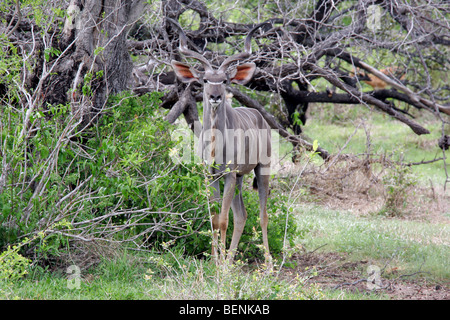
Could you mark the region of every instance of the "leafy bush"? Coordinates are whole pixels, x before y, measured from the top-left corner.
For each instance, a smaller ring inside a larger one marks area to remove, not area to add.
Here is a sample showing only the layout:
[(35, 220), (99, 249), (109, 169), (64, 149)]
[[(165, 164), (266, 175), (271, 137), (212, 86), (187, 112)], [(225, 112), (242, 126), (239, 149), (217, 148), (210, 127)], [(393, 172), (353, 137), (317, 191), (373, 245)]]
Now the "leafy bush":
[[(47, 108), (36, 108), (30, 116), (30, 133), (20, 134), (24, 127), (23, 110), (5, 107), (1, 116), (9, 120), (2, 128), (1, 135), (2, 150), (0, 160), (6, 170), (1, 174), (5, 182), (0, 193), (0, 246), (4, 248), (24, 235), (45, 230), (46, 234), (57, 233), (54, 244), (65, 243), (60, 237), (83, 239), (103, 239), (111, 241), (132, 241), (139, 244), (151, 242), (157, 233), (165, 232), (176, 225), (170, 236), (178, 236), (190, 230), (182, 225), (178, 215), (198, 205), (200, 198), (194, 200), (185, 179), (185, 168), (174, 166), (169, 157), (169, 149), (178, 142), (170, 140), (170, 127), (163, 119), (158, 110), (160, 93), (138, 97), (126, 92), (111, 98), (97, 124), (88, 128), (81, 128), (79, 120), (72, 114), (70, 106), (59, 105)], [(63, 219), (68, 222), (56, 230), (46, 230)], [(180, 195), (179, 190), (187, 186), (187, 192)], [(204, 209), (195, 213), (204, 214)], [(200, 178), (192, 177), (195, 182)], [(50, 246), (46, 243), (46, 251)]]
[[(181, 144), (170, 136), (174, 128), (167, 123), (158, 109), (160, 93), (155, 93), (137, 97), (127, 91), (110, 98), (97, 123), (89, 128), (80, 128), (79, 121), (73, 114), (70, 106), (61, 105), (35, 109), (30, 119), (32, 132), (21, 138), (19, 133), (23, 126), (23, 111), (7, 107), (2, 115), (10, 120), (1, 132), (2, 152), (0, 162), (7, 163), (9, 168), (4, 189), (0, 196), (0, 246), (4, 248), (9, 244), (15, 244), (22, 236), (45, 232), (46, 241), (34, 241), (34, 252), (39, 257), (46, 258), (50, 255), (58, 255), (58, 250), (68, 246), (71, 239), (99, 240), (132, 244), (140, 248), (160, 247), (169, 242), (193, 255), (210, 251), (211, 242), (208, 206), (205, 184), (205, 167), (200, 164), (174, 164), (170, 154)], [(258, 254), (260, 244), (259, 208), (257, 192), (244, 191), (249, 218), (240, 245), (245, 257), (252, 257)], [(285, 228), (286, 208), (282, 197), (269, 197), (268, 210), (270, 214), (269, 233), (270, 246), (273, 253), (281, 253)], [(293, 221), (288, 221), (288, 233), (293, 231)]]
[(3, 281), (14, 281), (19, 279), (26, 275), (31, 261), (19, 254), (20, 245), (16, 245), (12, 247), (10, 246), (0, 254), (0, 283)]
[(408, 202), (408, 199), (411, 195), (410, 189), (417, 184), (417, 179), (413, 175), (410, 167), (402, 165), (395, 165), (383, 178), (383, 183), (385, 190), (385, 202), (380, 212), (381, 215), (391, 216), (391, 217), (404, 215), (405, 209)]

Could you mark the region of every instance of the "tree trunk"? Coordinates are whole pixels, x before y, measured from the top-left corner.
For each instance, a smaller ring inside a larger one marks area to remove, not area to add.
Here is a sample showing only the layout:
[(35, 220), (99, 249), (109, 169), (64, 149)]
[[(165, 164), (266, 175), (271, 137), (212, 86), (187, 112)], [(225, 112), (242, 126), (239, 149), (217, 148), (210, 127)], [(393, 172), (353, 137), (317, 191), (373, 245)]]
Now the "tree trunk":
[(96, 115), (102, 110), (109, 94), (118, 93), (128, 88), (133, 66), (126, 43), (127, 33), (133, 24), (145, 5), (145, 1), (107, 0), (100, 1), (92, 0), (72, 0), (68, 9), (69, 17), (66, 22), (63, 36), (57, 45), (60, 51), (65, 53), (55, 68), (56, 73), (49, 76), (46, 80), (46, 90), (43, 102), (54, 104), (71, 102), (72, 112), (78, 112), (82, 118), (81, 125), (86, 126), (96, 119)]
[[(51, 44), (51, 48), (56, 48), (62, 53), (54, 57), (48, 55), (41, 58), (42, 63), (28, 80), (29, 86), (37, 92), (42, 89), (43, 106), (70, 103), (72, 114), (76, 116), (81, 130), (95, 124), (100, 111), (104, 108), (108, 96), (127, 89), (130, 81), (133, 67), (126, 43), (127, 33), (137, 17), (141, 14), (144, 5), (144, 1), (108, 0), (99, 1), (93, 0), (72, 0), (68, 9), (68, 17), (65, 24), (62, 37), (56, 37)], [(28, 221), (33, 203), (30, 203), (24, 210), (21, 221)], [(44, 184), (40, 183), (33, 193), (37, 195)], [(45, 60), (50, 60), (46, 65)]]

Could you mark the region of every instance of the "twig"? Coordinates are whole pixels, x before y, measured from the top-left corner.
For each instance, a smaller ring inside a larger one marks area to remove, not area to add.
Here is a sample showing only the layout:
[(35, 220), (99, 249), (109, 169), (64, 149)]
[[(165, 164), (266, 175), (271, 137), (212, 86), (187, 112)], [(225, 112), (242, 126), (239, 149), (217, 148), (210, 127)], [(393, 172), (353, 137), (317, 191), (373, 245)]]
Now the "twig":
[(332, 290), (335, 290), (343, 286), (352, 286), (362, 282), (367, 282), (367, 279), (360, 279), (355, 281), (350, 283), (351, 282), (347, 282), (339, 284), (333, 287)]
[(438, 158), (437, 158), (430, 160), (426, 160), (428, 161), (423, 160), (419, 162), (402, 163), (404, 164), (401, 165), (408, 166), (413, 166), (417, 165), (428, 164), (440, 161), (445, 159), (442, 157)]
[[(22, 14), (20, 8), (20, 0), (16, 0), (15, 12), (14, 16), (16, 14), (18, 15), (17, 21), (13, 28), (7, 33), (6, 38), (10, 37), (12, 34), (18, 27), (22, 19)], [(7, 28), (8, 30), (11, 25), (15, 17), (13, 16)]]
[(320, 249), (328, 245), (327, 243), (325, 244), (324, 244), (318, 247), (312, 251), (305, 253), (308, 254), (312, 254), (319, 250)]
[(413, 272), (415, 273), (401, 275), (394, 280), (394, 281), (399, 279), (401, 278), (413, 276), (419, 274), (426, 274), (431, 275), (431, 273), (426, 271), (416, 271), (418, 272)]

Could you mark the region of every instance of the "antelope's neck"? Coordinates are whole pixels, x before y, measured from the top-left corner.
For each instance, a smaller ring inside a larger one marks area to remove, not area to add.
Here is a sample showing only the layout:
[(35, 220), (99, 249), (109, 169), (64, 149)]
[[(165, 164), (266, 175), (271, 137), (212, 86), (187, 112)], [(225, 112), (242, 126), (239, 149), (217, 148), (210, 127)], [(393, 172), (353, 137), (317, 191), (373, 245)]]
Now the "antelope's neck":
[[(228, 129), (233, 129), (233, 121), (229, 120), (233, 118), (233, 110), (230, 105), (228, 105), (226, 100), (216, 108), (215, 108), (205, 99), (204, 104), (203, 127), (204, 137), (206, 141), (210, 141), (210, 145), (209, 152), (206, 156), (217, 161), (216, 156), (216, 151), (225, 148), (226, 140), (226, 133)], [(216, 143), (219, 141), (222, 145), (222, 147), (218, 149), (216, 147)]]
[(216, 108), (214, 108), (206, 101), (204, 101), (204, 105), (207, 108), (204, 108), (203, 121), (203, 131), (214, 129), (218, 130), (224, 133), (226, 129), (233, 129), (233, 122), (229, 120), (233, 118), (233, 113), (234, 111), (232, 107), (225, 101), (220, 105)]

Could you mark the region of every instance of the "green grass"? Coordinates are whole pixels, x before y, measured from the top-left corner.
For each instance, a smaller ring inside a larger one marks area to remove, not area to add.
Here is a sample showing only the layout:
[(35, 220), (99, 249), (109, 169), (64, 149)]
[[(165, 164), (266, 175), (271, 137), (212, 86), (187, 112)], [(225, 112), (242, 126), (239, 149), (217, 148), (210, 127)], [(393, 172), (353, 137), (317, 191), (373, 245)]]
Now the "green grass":
[[(406, 125), (386, 115), (374, 111), (370, 111), (364, 106), (341, 106), (335, 107), (324, 105), (313, 105), (311, 109), (311, 115), (304, 128), (304, 134), (312, 139), (319, 141), (320, 146), (332, 153), (336, 153), (350, 140), (342, 153), (361, 154), (367, 152), (367, 135), (361, 120), (364, 119), (365, 126), (370, 135), (371, 149), (373, 154), (392, 156), (392, 160), (401, 161), (406, 163), (426, 161), (442, 157), (442, 152), (438, 146), (438, 140), (441, 136), (442, 128), (440, 121), (433, 119), (428, 115), (423, 115), (414, 120), (429, 130), (430, 134), (418, 136)], [(430, 179), (439, 184), (443, 184), (445, 177), (444, 165), (442, 161), (425, 165), (412, 166), (413, 171), (419, 179), (428, 183)], [(446, 151), (447, 167), (450, 168), (450, 151)]]
[[(68, 274), (63, 271), (52, 273), (35, 268), (28, 276), (13, 283), (2, 283), (0, 291), (0, 299), (110, 299), (114, 300), (143, 299), (323, 299), (387, 299), (386, 294), (374, 292), (367, 294), (337, 290), (322, 290), (318, 288), (304, 285), (305, 278), (285, 279), (278, 278), (276, 274), (265, 274), (262, 270), (243, 268), (246, 264), (238, 263), (232, 267), (217, 268), (213, 262), (184, 256), (179, 252), (169, 250), (165, 254), (125, 252), (113, 259), (106, 259), (94, 268), (82, 272), (78, 288), (69, 288)], [(381, 268), (387, 265), (389, 269), (394, 266), (404, 274), (422, 271), (426, 278), (448, 281), (450, 277), (450, 251), (449, 247), (450, 231), (446, 224), (388, 219), (377, 216), (357, 217), (348, 212), (326, 209), (309, 205), (297, 205), (292, 216), (298, 224), (299, 236), (296, 241), (309, 251), (322, 247), (320, 251), (339, 252), (348, 254), (347, 260), (354, 261), (364, 259)]]
[(214, 261), (200, 260), (173, 252), (165, 254), (140, 254), (125, 252), (121, 257), (110, 260), (105, 260), (93, 269), (82, 272), (79, 285), (70, 287), (67, 275), (62, 272), (56, 273), (44, 272), (32, 273), (26, 277), (12, 283), (0, 283), (0, 299), (59, 299), (107, 300), (167, 299), (171, 300), (186, 299), (234, 299), (238, 300), (307, 299), (318, 299), (324, 296), (316, 286), (305, 286), (303, 277), (289, 280), (280, 279), (273, 273), (266, 273), (261, 269), (257, 269), (244, 271), (245, 264), (238, 262), (233, 265), (224, 265), (217, 268)]
[[(360, 293), (343, 290), (323, 290), (315, 286), (305, 285), (305, 276), (287, 279), (277, 276), (277, 265), (274, 273), (268, 274), (261, 269), (248, 268), (247, 263), (238, 262), (232, 267), (216, 267), (213, 261), (184, 256), (181, 251), (169, 250), (164, 254), (152, 253), (138, 253), (122, 250), (121, 254), (103, 261), (93, 268), (81, 272), (79, 287), (73, 288), (64, 269), (53, 273), (37, 268), (31, 269), (27, 276), (11, 283), (0, 282), (0, 299), (81, 299), (85, 300), (172, 299), (290, 299), (388, 299), (383, 292)], [(443, 224), (395, 219), (388, 219), (378, 216), (358, 217), (348, 212), (323, 208), (310, 205), (296, 205), (292, 216), (298, 224), (298, 237), (295, 241), (308, 251), (321, 247), (320, 252), (336, 252), (345, 253), (348, 261), (368, 260), (371, 265), (399, 269), (401, 274), (411, 274), (420, 271), (426, 279), (449, 281), (450, 251), (449, 247), (450, 231), (447, 224)], [(389, 274), (383, 274), (383, 278), (389, 278)]]
[[(78, 288), (69, 288), (68, 274), (63, 271), (52, 273), (37, 269), (31, 270), (28, 276), (13, 283), (2, 283), (0, 291), (0, 299), (85, 299), (92, 300), (109, 299), (113, 300), (142, 299), (339, 299), (388, 299), (383, 292), (360, 293), (342, 290), (323, 290), (313, 286), (305, 285), (305, 277), (287, 279), (277, 277), (277, 273), (267, 274), (261, 269), (249, 269), (246, 263), (237, 262), (236, 266), (217, 268), (212, 261), (183, 256), (181, 252), (168, 250), (165, 254), (150, 253), (137, 253), (125, 251), (115, 258), (105, 259), (96, 267), (82, 272)], [(346, 253), (348, 261), (368, 260), (371, 265), (399, 269), (401, 274), (408, 274), (420, 271), (428, 279), (448, 281), (450, 277), (450, 251), (449, 247), (450, 231), (447, 224), (443, 224), (383, 218), (379, 216), (358, 217), (345, 211), (331, 210), (310, 205), (296, 205), (292, 216), (298, 224), (299, 235), (296, 241), (309, 251), (321, 247), (321, 252), (337, 252)], [(382, 275), (388, 278), (389, 274)]]
[(95, 300), (106, 299), (119, 300), (142, 299), (146, 298), (145, 291), (142, 285), (143, 281), (143, 267), (133, 263), (134, 259), (129, 256), (124, 256), (109, 261), (105, 260), (95, 268), (90, 270), (82, 271), (79, 285), (76, 285), (75, 279), (69, 279), (69, 274), (62, 270), (55, 272), (43, 271), (37, 267), (25, 278), (12, 283), (3, 283), (0, 293), (0, 298), (9, 299), (70, 300), (76, 299), (85, 300)]
[(306, 205), (296, 207), (296, 212), (300, 233), (299, 242), (309, 250), (323, 246), (323, 250), (335, 252), (344, 252), (349, 254), (351, 259), (357, 260), (364, 259), (370, 259), (382, 269), (387, 263), (391, 266), (399, 267), (404, 274), (412, 273), (417, 271), (426, 272), (432, 277), (438, 279), (450, 279), (450, 230), (448, 224), (433, 223), (416, 221), (407, 221), (395, 218), (387, 219), (380, 216), (374, 216), (358, 217), (348, 212), (332, 210)]

